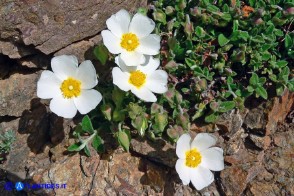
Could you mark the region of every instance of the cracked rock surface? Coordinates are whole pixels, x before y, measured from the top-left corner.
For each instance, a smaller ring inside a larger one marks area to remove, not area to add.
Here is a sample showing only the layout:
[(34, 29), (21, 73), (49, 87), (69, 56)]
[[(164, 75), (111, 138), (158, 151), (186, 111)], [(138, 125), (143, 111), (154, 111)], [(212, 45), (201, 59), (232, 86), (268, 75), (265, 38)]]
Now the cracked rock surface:
[[(0, 135), (9, 130), (14, 132), (16, 139), (10, 152), (0, 164), (0, 195), (180, 195), (198, 195), (202, 196), (213, 195), (294, 195), (294, 163), (293, 159), (294, 143), (294, 94), (287, 91), (282, 96), (260, 103), (254, 101), (247, 103), (248, 107), (243, 111), (234, 110), (222, 115), (218, 122), (214, 125), (205, 125), (191, 124), (191, 135), (195, 136), (198, 132), (209, 132), (217, 136), (218, 140), (217, 146), (224, 148), (225, 168), (222, 172), (214, 172), (215, 180), (212, 185), (198, 192), (191, 186), (183, 186), (174, 168), (177, 158), (175, 152), (175, 145), (161, 139), (154, 142), (147, 139), (133, 138), (131, 142), (131, 153), (126, 153), (116, 145), (115, 140), (108, 134), (103, 136), (108, 146), (105, 154), (99, 155), (93, 151), (91, 157), (87, 157), (82, 154), (69, 154), (65, 149), (74, 142), (71, 136), (72, 130), (81, 119), (80, 115), (72, 120), (62, 119), (49, 111), (49, 100), (40, 100), (36, 95), (36, 84), (42, 71), (50, 68), (50, 61), (53, 56), (65, 54), (72, 54), (77, 56), (80, 62), (86, 60), (92, 60), (93, 64), (100, 70), (104, 69), (93, 57), (93, 47), (102, 41), (100, 33), (105, 27), (105, 20), (112, 14), (123, 8), (133, 12), (140, 6), (147, 6), (147, 1), (131, 0), (82, 1), (76, 0), (9, 0), (0, 2)], [(20, 192), (4, 190), (7, 181), (14, 182), (20, 181), (30, 183), (52, 183), (67, 184), (65, 189), (50, 189), (28, 190)]]

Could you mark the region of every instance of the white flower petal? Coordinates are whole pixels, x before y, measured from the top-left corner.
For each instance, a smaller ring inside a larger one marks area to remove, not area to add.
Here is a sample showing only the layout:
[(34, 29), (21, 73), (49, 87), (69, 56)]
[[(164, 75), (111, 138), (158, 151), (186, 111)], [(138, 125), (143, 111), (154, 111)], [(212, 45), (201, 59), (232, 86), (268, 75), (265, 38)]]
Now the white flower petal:
[(93, 89), (89, 90), (83, 90), (81, 91), (81, 95), (75, 98), (74, 97), (74, 102), (76, 107), (81, 114), (86, 114), (90, 112), (91, 110), (95, 109), (98, 104), (99, 104), (102, 99), (102, 95), (96, 90)]
[(152, 34), (139, 40), (140, 45), (138, 47), (137, 51), (143, 54), (152, 55), (157, 55), (159, 53), (160, 45), (160, 36), (155, 34)]
[(123, 51), (120, 55), (120, 57), (124, 62), (127, 66), (137, 66), (141, 64), (145, 63), (145, 58), (143, 54), (136, 52), (131, 52)]
[(137, 70), (137, 67), (139, 66), (127, 66), (124, 61), (119, 57), (121, 56), (117, 56), (116, 58), (115, 56), (115, 63), (120, 67), (123, 72), (129, 72)]
[(51, 100), (50, 105), (50, 109), (51, 111), (59, 116), (66, 118), (72, 118), (76, 115), (77, 111), (77, 109), (74, 103), (73, 99), (66, 99), (61, 95), (62, 96), (55, 97)]
[(148, 89), (147, 88), (143, 86), (140, 88), (139, 89), (134, 86), (132, 86), (131, 91), (134, 94), (139, 98), (144, 101), (147, 102), (156, 102), (157, 100), (156, 96)]
[(198, 168), (192, 169), (190, 170), (191, 174), (191, 181), (194, 186), (197, 190), (200, 190), (206, 187), (211, 184), (214, 180), (214, 177), (211, 171), (208, 169), (201, 166), (196, 167)]
[(197, 150), (201, 152), (201, 151), (206, 149), (216, 144), (216, 137), (210, 134), (206, 133), (199, 133), (194, 139), (192, 143), (191, 144), (191, 148), (197, 148)]
[(123, 36), (121, 35), (128, 32), (128, 30), (130, 22), (130, 16), (128, 12), (125, 10), (123, 9), (118, 12), (110, 17), (110, 18), (106, 20), (106, 24), (108, 28), (115, 36), (119, 37)]
[(146, 83), (146, 87), (147, 87), (153, 92), (161, 94), (165, 93), (168, 89), (167, 86), (167, 82), (168, 76), (166, 72), (162, 70), (156, 70), (156, 71), (152, 73), (153, 74), (147, 76)]
[(146, 63), (145, 61), (144, 65), (139, 65), (138, 68), (140, 70), (146, 74), (150, 74), (154, 72), (159, 66), (160, 64), (160, 60), (158, 58), (154, 58), (151, 56), (145, 56), (146, 58)]
[(44, 99), (48, 99), (52, 98), (61, 94), (60, 88), (61, 82), (61, 80), (57, 78), (53, 72), (49, 71), (45, 70), (47, 71), (43, 71), (39, 80), (37, 83), (37, 96), (40, 98)]
[(103, 40), (104, 45), (106, 46), (109, 51), (110, 52), (114, 54), (118, 54), (122, 52), (123, 50), (121, 46), (120, 45), (120, 39), (113, 34), (108, 30), (103, 30), (101, 33)]
[(177, 143), (176, 148), (176, 152), (177, 156), (181, 159), (185, 159), (186, 157), (185, 153), (191, 149), (190, 145), (191, 139), (190, 135), (188, 134), (182, 134), (178, 140)]
[(215, 147), (213, 147), (202, 151), (201, 154), (202, 157), (201, 162), (201, 166), (205, 167), (213, 171), (220, 171), (224, 169), (224, 162), (223, 151), (221, 148)]
[(149, 18), (148, 17), (138, 13), (134, 15), (130, 24), (129, 31), (130, 32), (135, 34), (140, 38), (146, 37), (148, 35), (154, 30), (155, 26), (155, 25), (154, 21)]
[(78, 68), (76, 78), (77, 79), (81, 81), (81, 88), (84, 89), (90, 89), (96, 86), (98, 82), (98, 81), (95, 68), (91, 61), (89, 60), (85, 60), (87, 61), (82, 62)]
[(184, 185), (188, 185), (190, 182), (191, 177), (190, 175), (190, 171), (191, 169), (185, 165), (185, 160), (183, 159), (178, 159), (176, 163), (176, 166), (175, 167), (178, 174)]
[(128, 91), (131, 89), (131, 83), (130, 85), (128, 81), (129, 79), (129, 73), (126, 73), (122, 72), (120, 68), (116, 67), (114, 67), (112, 71), (113, 81), (114, 84), (118, 86), (121, 90)]
[(53, 58), (52, 57), (51, 64), (52, 70), (59, 79), (63, 81), (69, 77), (75, 77), (78, 65), (78, 61), (76, 57), (72, 55), (60, 55), (62, 56), (57, 56)]

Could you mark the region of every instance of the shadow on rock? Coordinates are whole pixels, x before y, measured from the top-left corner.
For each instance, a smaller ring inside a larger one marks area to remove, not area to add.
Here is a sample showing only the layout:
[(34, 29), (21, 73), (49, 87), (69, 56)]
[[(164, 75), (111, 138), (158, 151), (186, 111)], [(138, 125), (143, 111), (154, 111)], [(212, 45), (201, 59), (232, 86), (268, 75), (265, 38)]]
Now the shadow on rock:
[(29, 136), (27, 140), (27, 144), (32, 152), (37, 153), (42, 153), (45, 146), (50, 140), (49, 129), (49, 114), (47, 111), (46, 107), (40, 101), (40, 99), (36, 98), (31, 100), (31, 108), (30, 110), (26, 110), (23, 112), (19, 122), (19, 127), (18, 129), (20, 134), (29, 134)]

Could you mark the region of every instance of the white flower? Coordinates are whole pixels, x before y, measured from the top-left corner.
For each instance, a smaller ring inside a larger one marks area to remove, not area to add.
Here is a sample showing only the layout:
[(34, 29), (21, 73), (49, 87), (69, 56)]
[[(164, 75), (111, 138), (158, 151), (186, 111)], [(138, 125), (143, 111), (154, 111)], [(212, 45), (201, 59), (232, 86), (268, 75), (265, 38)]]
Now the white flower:
[(133, 66), (128, 66), (118, 57), (115, 58), (115, 62), (120, 66), (112, 69), (113, 83), (118, 86), (122, 90), (127, 91), (131, 90), (131, 92), (141, 99), (147, 102), (156, 102), (157, 98), (152, 92), (161, 94), (167, 92), (167, 83), (168, 75), (165, 71), (161, 70), (155, 70), (158, 68), (160, 63), (159, 59), (155, 59), (149, 56), (145, 65), (139, 65), (135, 67)]
[(102, 98), (101, 94), (97, 91), (92, 88), (96, 86), (98, 82), (95, 69), (91, 61), (87, 60), (82, 63), (78, 67), (78, 59), (74, 56), (63, 55), (55, 57), (51, 60), (51, 66), (53, 71), (43, 71), (39, 80), (37, 84), (37, 97), (44, 99), (52, 99), (50, 103), (50, 110), (59, 116), (66, 118), (73, 118), (76, 114), (78, 110), (81, 114), (85, 114), (91, 111), (98, 105)]
[(133, 16), (132, 21), (129, 14), (126, 10), (123, 9), (118, 12), (110, 17), (106, 22), (107, 26), (109, 30), (103, 30), (101, 33), (103, 38), (103, 42), (110, 52), (114, 54), (120, 54), (121, 59), (129, 66), (136, 66), (145, 63), (145, 55), (155, 55), (159, 53), (160, 45), (160, 36), (153, 34), (149, 34), (155, 29), (155, 23), (148, 17), (138, 13)]
[(176, 163), (176, 170), (178, 174), (184, 185), (190, 184), (190, 180), (194, 186), (198, 191), (209, 185), (214, 181), (214, 176), (210, 170), (215, 171), (219, 171), (224, 169), (224, 165), (223, 150), (218, 147), (210, 147), (216, 144), (216, 139), (214, 136), (207, 133), (199, 133), (192, 142), (189, 134), (183, 134), (177, 142), (176, 153), (179, 158)]

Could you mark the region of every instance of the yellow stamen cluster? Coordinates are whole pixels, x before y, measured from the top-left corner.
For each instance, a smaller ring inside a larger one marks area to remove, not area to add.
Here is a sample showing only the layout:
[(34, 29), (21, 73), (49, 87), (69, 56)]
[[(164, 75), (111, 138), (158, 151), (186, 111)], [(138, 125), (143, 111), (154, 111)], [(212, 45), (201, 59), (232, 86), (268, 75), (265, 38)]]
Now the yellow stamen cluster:
[(80, 81), (70, 77), (69, 78), (63, 81), (60, 87), (60, 89), (64, 97), (65, 98), (69, 99), (74, 97), (78, 97), (81, 93), (81, 83)]
[(135, 34), (131, 33), (125, 33), (127, 34), (123, 34), (121, 40), (121, 44), (120, 42), (121, 47), (125, 49), (130, 52), (135, 50), (139, 45), (139, 40), (137, 36)]
[(134, 71), (130, 72), (129, 83), (137, 87), (138, 88), (140, 88), (146, 81), (146, 74), (145, 74), (142, 72), (138, 70), (136, 71)]
[(186, 151), (186, 161), (185, 163), (187, 167), (195, 168), (201, 163), (201, 159), (202, 159), (201, 155), (197, 149), (195, 148), (193, 149), (192, 149), (188, 151)]

